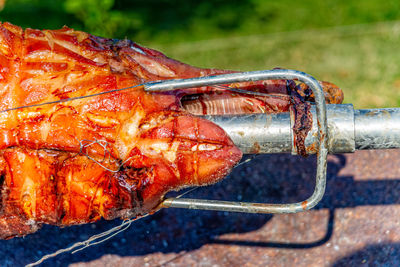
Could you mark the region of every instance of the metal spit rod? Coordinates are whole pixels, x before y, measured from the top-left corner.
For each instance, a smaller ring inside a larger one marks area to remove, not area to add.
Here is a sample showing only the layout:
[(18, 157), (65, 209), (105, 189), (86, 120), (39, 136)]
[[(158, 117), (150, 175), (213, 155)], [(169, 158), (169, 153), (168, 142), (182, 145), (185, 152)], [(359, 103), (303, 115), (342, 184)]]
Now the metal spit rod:
[[(350, 153), (356, 150), (400, 148), (400, 108), (372, 109), (368, 109), (354, 110), (353, 105), (349, 104), (337, 104), (333, 105), (327, 105), (328, 139), (328, 149), (329, 153)], [(284, 113), (272, 114), (259, 114), (228, 116), (205, 116), (205, 118), (221, 126), (228, 134), (236, 145), (246, 154), (290, 153), (297, 154), (293, 142), (292, 130), (293, 116), (288, 112)], [(313, 125), (312, 129), (308, 134), (305, 141), (307, 154), (316, 154), (318, 145), (318, 137), (317, 133), (318, 129), (316, 120), (313, 120)], [(313, 106), (312, 110), (313, 118), (315, 118), (315, 109)]]
[[(364, 149), (377, 149), (400, 148), (400, 108), (354, 110), (351, 104), (327, 105), (328, 137), (327, 147), (330, 153), (346, 153)], [(204, 116), (210, 120), (221, 126), (230, 136), (234, 142), (246, 154), (271, 153), (289, 153), (296, 154), (295, 147), (293, 143), (291, 114), (288, 112), (276, 114), (258, 114), (234, 116)], [(252, 213), (285, 213), (302, 211), (287, 204), (277, 205), (271, 204), (192, 199), (179, 199), (169, 198), (163, 203), (164, 207), (172, 207)], [(317, 121), (313, 119), (313, 126), (306, 138), (306, 153), (311, 154), (317, 153), (318, 143), (318, 133)], [(303, 210), (309, 209), (308, 201), (302, 202)], [(315, 119), (315, 106), (311, 111)]]

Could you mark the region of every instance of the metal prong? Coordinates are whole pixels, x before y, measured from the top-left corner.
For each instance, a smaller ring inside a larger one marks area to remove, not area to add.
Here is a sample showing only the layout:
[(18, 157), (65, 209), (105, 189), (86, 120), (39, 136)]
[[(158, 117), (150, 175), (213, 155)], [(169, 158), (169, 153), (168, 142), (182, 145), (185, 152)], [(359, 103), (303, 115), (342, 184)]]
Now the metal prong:
[(145, 90), (151, 92), (156, 91), (169, 91), (178, 89), (200, 87), (210, 85), (223, 84), (263, 80), (282, 79), (299, 80), (309, 86), (315, 95), (317, 121), (318, 129), (318, 141), (316, 180), (316, 184), (313, 195), (306, 200), (298, 203), (282, 204), (250, 203), (220, 201), (214, 200), (184, 199), (169, 198), (163, 201), (160, 207), (170, 207), (194, 209), (215, 210), (254, 213), (293, 213), (310, 209), (317, 205), (324, 195), (326, 182), (326, 174), (328, 147), (327, 145), (328, 135), (326, 112), (326, 106), (323, 91), (318, 81), (311, 76), (302, 72), (291, 70), (278, 69), (271, 70), (248, 72), (196, 78), (189, 79), (171, 80), (161, 82), (149, 83), (144, 85)]

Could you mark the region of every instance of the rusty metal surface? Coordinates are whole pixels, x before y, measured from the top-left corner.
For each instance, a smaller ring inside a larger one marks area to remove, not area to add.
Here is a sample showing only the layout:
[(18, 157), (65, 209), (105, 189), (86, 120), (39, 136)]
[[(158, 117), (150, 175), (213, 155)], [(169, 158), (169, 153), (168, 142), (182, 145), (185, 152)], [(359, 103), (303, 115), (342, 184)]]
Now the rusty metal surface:
[[(303, 213), (280, 215), (259, 215), (174, 209), (166, 209), (133, 224), (130, 229), (103, 244), (89, 248), (75, 254), (65, 254), (46, 262), (45, 266), (216, 266), (399, 266), (400, 260), (400, 150), (389, 150), (385, 151), (359, 151), (353, 154), (329, 156), (328, 169), (328, 181), (326, 194), (322, 201), (314, 210)], [(235, 169), (232, 175), (217, 185), (202, 188), (190, 193), (188, 197), (204, 197), (216, 199), (248, 201), (285, 202), (297, 201), (308, 197), (314, 187), (315, 157), (305, 159), (288, 155), (263, 155)], [(115, 221), (61, 229), (47, 226), (37, 233), (24, 238), (0, 241), (0, 266), (19, 266), (36, 260), (44, 254), (52, 252), (105, 230), (119, 223)]]

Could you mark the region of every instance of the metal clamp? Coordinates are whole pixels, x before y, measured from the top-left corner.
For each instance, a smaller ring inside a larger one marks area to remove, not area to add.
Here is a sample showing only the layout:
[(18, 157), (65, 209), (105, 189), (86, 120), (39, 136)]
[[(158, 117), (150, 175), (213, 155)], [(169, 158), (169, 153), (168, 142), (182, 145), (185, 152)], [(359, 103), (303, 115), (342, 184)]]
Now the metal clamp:
[(200, 87), (210, 85), (224, 84), (253, 81), (266, 80), (286, 79), (291, 80), (298, 80), (308, 85), (313, 92), (315, 97), (318, 132), (318, 143), (317, 160), (316, 183), (313, 195), (304, 201), (295, 203), (283, 204), (251, 203), (243, 202), (235, 202), (212, 200), (176, 198), (170, 198), (166, 199), (161, 203), (160, 207), (169, 208), (169, 207), (195, 209), (224, 211), (252, 213), (294, 213), (310, 209), (317, 205), (324, 195), (326, 184), (326, 176), (328, 145), (328, 133), (326, 109), (325, 99), (323, 91), (317, 80), (308, 74), (294, 70), (275, 69), (271, 70), (237, 73), (196, 78), (171, 80), (144, 84), (145, 91), (169, 91), (178, 89)]

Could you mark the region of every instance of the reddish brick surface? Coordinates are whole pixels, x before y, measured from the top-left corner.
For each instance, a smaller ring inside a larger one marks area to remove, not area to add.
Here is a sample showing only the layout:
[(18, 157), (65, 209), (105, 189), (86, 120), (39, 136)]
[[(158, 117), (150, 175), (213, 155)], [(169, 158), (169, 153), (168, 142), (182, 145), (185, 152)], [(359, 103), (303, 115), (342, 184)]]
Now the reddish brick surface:
[[(151, 216), (135, 222), (128, 230), (106, 242), (74, 254), (64, 254), (46, 262), (44, 265), (68, 265), (77, 267), (98, 266), (286, 266), (400, 266), (400, 150), (389, 150), (385, 151), (362, 151), (351, 154), (329, 156), (327, 193), (321, 203), (311, 211), (297, 214), (281, 215), (259, 215), (172, 209), (163, 210)], [(313, 157), (305, 159), (288, 155), (264, 155), (236, 168), (232, 174), (220, 184), (198, 189), (188, 195), (188, 197), (265, 202), (290, 202), (303, 200), (312, 193), (315, 165)], [(19, 266), (36, 260), (43, 255), (85, 239), (91, 235), (104, 231), (120, 222), (114, 221), (61, 229), (54, 227), (45, 227), (37, 233), (22, 239), (0, 241), (0, 266)]]

